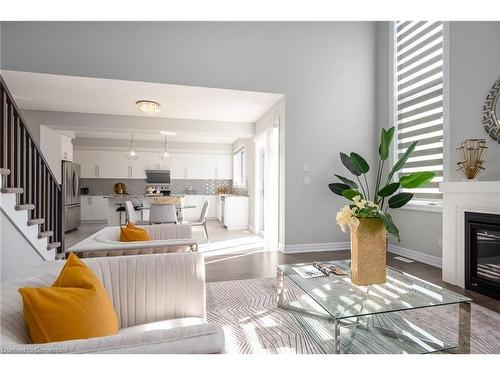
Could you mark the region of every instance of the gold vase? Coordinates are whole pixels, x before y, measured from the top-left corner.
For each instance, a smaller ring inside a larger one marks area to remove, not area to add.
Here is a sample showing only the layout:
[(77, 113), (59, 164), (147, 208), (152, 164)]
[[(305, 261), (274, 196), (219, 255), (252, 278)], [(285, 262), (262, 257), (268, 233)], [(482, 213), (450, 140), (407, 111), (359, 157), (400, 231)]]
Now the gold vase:
[(351, 231), (351, 264), (352, 282), (356, 285), (361, 285), (382, 284), (386, 282), (386, 263), (387, 241), (387, 233), (384, 225), (381, 219), (375, 218), (359, 218), (360, 223), (357, 229)]

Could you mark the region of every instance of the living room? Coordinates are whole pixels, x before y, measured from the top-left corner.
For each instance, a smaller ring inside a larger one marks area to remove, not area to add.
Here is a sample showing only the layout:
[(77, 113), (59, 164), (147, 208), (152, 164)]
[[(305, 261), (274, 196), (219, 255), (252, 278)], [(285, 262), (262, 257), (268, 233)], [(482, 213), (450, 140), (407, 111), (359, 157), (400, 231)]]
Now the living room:
[[(500, 81), (500, 22), (467, 17), (467, 9), (456, 17), (439, 14), (377, 13), (325, 21), (329, 15), (299, 22), (292, 16), (279, 22), (231, 17), (200, 21), (125, 21), (41, 22), (43, 18), (2, 17), (0, 25), (2, 92), (1, 208), (2, 314), (2, 352), (10, 353), (44, 352), (48, 353), (279, 354), (362, 354), (447, 353), (443, 358), (463, 358), (462, 354), (490, 354), (497, 363), (500, 350), (499, 322), (500, 196)], [(121, 167), (115, 162), (106, 167), (107, 192), (98, 191), (105, 171), (102, 160), (85, 167), (95, 175), (85, 179), (93, 197), (106, 196), (107, 224), (87, 222), (77, 240), (65, 244), (74, 232), (64, 230), (63, 200), (66, 193), (56, 175), (62, 164), (51, 170), (51, 151), (33, 129), (33, 123), (72, 138), (74, 164), (85, 166), (96, 151), (116, 153), (123, 161), (125, 174), (113, 175)], [(218, 194), (226, 183), (235, 196), (249, 196), (245, 226), (222, 231), (214, 213), (207, 229), (198, 212), (189, 217), (201, 225), (191, 226), (178, 219), (186, 207), (202, 208), (213, 192), (203, 189), (200, 202), (176, 202), (177, 186), (189, 187), (183, 178), (196, 186), (209, 186)], [(88, 314), (74, 312), (68, 324), (51, 318), (50, 306), (71, 307), (64, 299), (69, 290), (83, 286), (63, 284), (81, 276), (63, 277), (73, 266), (93, 282), (101, 309), (84, 299)], [(163, 153), (199, 156), (200, 176), (175, 178), (176, 161), (159, 168), (144, 166), (137, 178), (124, 155), (132, 151), (157, 156)], [(141, 181), (131, 212), (115, 213), (115, 206), (128, 198), (113, 196), (112, 186), (123, 180), (131, 191)], [(175, 223), (150, 219), (141, 212), (152, 199), (157, 206), (171, 206)], [(145, 197), (146, 184), (153, 184), (146, 171), (168, 171), (168, 188), (159, 188), (153, 197)], [(138, 99), (153, 99), (162, 108), (153, 115), (139, 113)], [(254, 116), (229, 117), (235, 107), (256, 111)], [(225, 156), (231, 160), (230, 175), (219, 179)], [(240, 152), (242, 142), (248, 144), (245, 163)], [(220, 95), (233, 100), (230, 105), (214, 100)], [(102, 97), (93, 98), (88, 89), (101, 90)], [(209, 133), (201, 130), (209, 121), (214, 126)], [(115, 105), (113, 114), (98, 109)], [(171, 96), (152, 95), (173, 89)], [(136, 95), (139, 87), (152, 89)]]

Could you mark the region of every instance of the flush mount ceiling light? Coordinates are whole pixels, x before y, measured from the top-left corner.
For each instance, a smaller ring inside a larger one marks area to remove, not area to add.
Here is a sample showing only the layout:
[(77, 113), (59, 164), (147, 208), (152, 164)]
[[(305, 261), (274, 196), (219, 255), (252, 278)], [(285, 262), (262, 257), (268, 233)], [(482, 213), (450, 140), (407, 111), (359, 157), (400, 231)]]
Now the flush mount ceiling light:
[(170, 153), (168, 152), (167, 139), (167, 134), (165, 134), (164, 141), (164, 149), (162, 153), (160, 155), (161, 160), (165, 161), (170, 157)]
[(127, 151), (126, 155), (127, 159), (132, 160), (137, 160), (139, 155), (138, 154), (135, 148), (134, 136), (132, 132), (130, 149)]
[(139, 110), (140, 110), (147, 115), (151, 116), (156, 114), (160, 111), (161, 107), (162, 106), (158, 103), (153, 101), (147, 100), (140, 100), (136, 102), (136, 104)]

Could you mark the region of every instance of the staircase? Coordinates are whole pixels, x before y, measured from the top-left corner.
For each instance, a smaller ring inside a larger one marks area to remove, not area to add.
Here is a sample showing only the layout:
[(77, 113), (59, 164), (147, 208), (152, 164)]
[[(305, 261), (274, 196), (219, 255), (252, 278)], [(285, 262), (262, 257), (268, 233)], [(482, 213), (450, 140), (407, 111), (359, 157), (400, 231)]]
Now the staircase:
[(0, 175), (1, 179), (0, 190), (0, 209), (17, 228), (22, 235), (45, 260), (55, 260), (63, 251), (63, 220), (62, 189), (53, 174), (48, 164), (40, 150), (1, 76), (0, 77)]

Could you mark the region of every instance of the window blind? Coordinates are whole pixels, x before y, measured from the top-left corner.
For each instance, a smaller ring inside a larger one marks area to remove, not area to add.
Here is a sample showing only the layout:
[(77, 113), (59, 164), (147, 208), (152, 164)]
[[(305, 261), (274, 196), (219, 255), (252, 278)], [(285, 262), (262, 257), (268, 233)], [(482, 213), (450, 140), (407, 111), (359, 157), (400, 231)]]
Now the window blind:
[(439, 191), (439, 182), (443, 181), (443, 22), (407, 21), (394, 22), (394, 66), (395, 118), (397, 133), (397, 158), (401, 156), (412, 142), (418, 140), (417, 147), (400, 173), (404, 175), (418, 171), (434, 171), (436, 176), (426, 187), (407, 190), (414, 193), (414, 200), (429, 201), (441, 199), (442, 195)]

